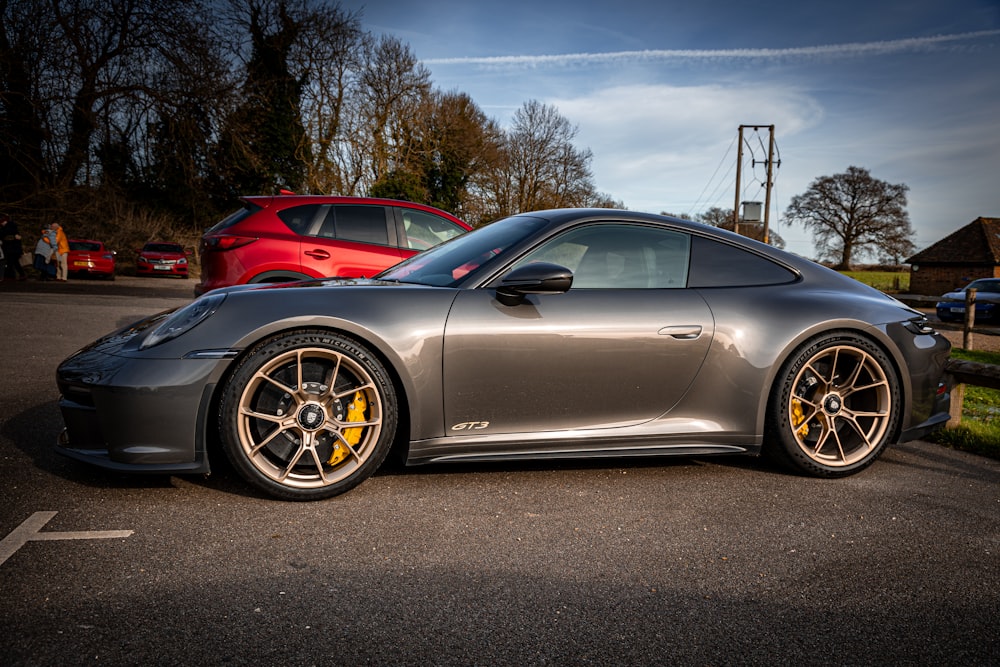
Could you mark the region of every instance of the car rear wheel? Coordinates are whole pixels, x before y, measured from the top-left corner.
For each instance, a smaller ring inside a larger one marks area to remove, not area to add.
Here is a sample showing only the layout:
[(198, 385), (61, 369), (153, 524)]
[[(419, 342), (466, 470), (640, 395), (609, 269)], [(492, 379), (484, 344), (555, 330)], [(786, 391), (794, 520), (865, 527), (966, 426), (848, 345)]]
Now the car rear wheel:
[(842, 477), (862, 470), (877, 459), (895, 433), (901, 407), (899, 381), (892, 364), (883, 351), (868, 340), (847, 334), (825, 336), (812, 342), (794, 356), (783, 368), (769, 407), (769, 426), (765, 452), (796, 471), (820, 477)]
[(340, 494), (361, 483), (379, 467), (392, 445), (397, 421), (397, 406), (394, 388), (382, 364), (360, 345), (344, 337), (320, 331), (306, 331), (282, 335), (258, 345), (242, 361), (224, 388), (220, 413), (223, 450), (238, 472), (254, 486), (276, 497), (289, 500), (316, 500)]

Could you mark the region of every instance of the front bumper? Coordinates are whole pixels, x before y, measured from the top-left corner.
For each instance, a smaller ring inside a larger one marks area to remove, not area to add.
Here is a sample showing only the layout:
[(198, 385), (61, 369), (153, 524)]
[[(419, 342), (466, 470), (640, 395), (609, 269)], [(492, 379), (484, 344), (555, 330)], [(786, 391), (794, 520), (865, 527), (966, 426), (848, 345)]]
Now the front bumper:
[(897, 442), (905, 442), (913, 440), (921, 439), (933, 432), (944, 427), (951, 417), (950, 412), (950, 390), (940, 394), (935, 398), (931, 414), (927, 419), (920, 423), (904, 430), (900, 435)]
[(163, 276), (188, 276), (188, 265), (168, 264), (157, 264), (137, 263), (136, 268), (136, 274), (144, 276), (162, 275)]
[(177, 359), (152, 359), (118, 356), (94, 350), (85, 350), (64, 361), (56, 373), (61, 396), (59, 405), (66, 427), (55, 445), (58, 453), (105, 468), (122, 471), (160, 473), (209, 473), (207, 450), (207, 426), (215, 385), (212, 379), (218, 372), (219, 360)]

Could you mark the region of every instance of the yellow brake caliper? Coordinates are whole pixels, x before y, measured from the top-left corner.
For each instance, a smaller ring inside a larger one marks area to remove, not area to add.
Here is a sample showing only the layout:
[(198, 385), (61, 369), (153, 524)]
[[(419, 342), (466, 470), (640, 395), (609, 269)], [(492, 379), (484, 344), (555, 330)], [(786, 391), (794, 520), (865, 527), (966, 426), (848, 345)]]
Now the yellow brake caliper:
[(792, 398), (791, 405), (791, 415), (793, 428), (797, 429), (796, 432), (799, 437), (804, 438), (809, 434), (809, 427), (805, 417), (801, 402), (798, 398)]
[[(363, 392), (357, 390), (348, 407), (345, 422), (363, 422), (368, 405), (367, 400)], [(331, 465), (337, 465), (349, 455), (349, 449), (338, 442), (334, 446), (331, 456), (327, 463)], [(344, 439), (353, 447), (360, 441), (364, 427), (345, 428), (342, 434)]]

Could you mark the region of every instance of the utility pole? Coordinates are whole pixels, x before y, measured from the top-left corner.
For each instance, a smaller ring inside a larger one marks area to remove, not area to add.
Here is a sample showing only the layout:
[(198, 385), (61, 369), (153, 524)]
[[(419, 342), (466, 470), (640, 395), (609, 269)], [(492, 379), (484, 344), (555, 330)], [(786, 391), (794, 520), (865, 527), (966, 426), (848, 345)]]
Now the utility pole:
[[(775, 146), (775, 125), (740, 125), (738, 140), (739, 146), (738, 151), (736, 175), (736, 188), (734, 206), (734, 230), (739, 234), (739, 226), (740, 212), (739, 214), (744, 129), (748, 128), (755, 131), (765, 128), (769, 129), (769, 143), (768, 156), (766, 161), (767, 167), (767, 175), (763, 235), (763, 243), (769, 243), (769, 223), (771, 196), (773, 185), (773, 168), (775, 164), (774, 156)], [(752, 164), (756, 166), (756, 160)], [(780, 161), (776, 164), (780, 166)]]
[(749, 126), (740, 125), (738, 129), (738, 149), (736, 171), (736, 180), (735, 197), (733, 213), (734, 232), (739, 234), (740, 204), (741, 173), (742, 169), (743, 145), (743, 132), (744, 128)]

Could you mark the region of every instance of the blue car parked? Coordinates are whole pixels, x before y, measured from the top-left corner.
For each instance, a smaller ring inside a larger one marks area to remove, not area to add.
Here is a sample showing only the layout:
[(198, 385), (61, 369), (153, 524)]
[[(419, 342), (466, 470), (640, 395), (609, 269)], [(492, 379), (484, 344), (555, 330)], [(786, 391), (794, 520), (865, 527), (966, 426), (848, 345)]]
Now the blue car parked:
[(965, 304), (966, 292), (970, 289), (976, 289), (975, 317), (976, 321), (988, 320), (995, 321), (1000, 310), (1000, 279), (985, 279), (978, 279), (963, 288), (944, 294), (936, 305), (937, 317), (943, 321), (965, 321)]

